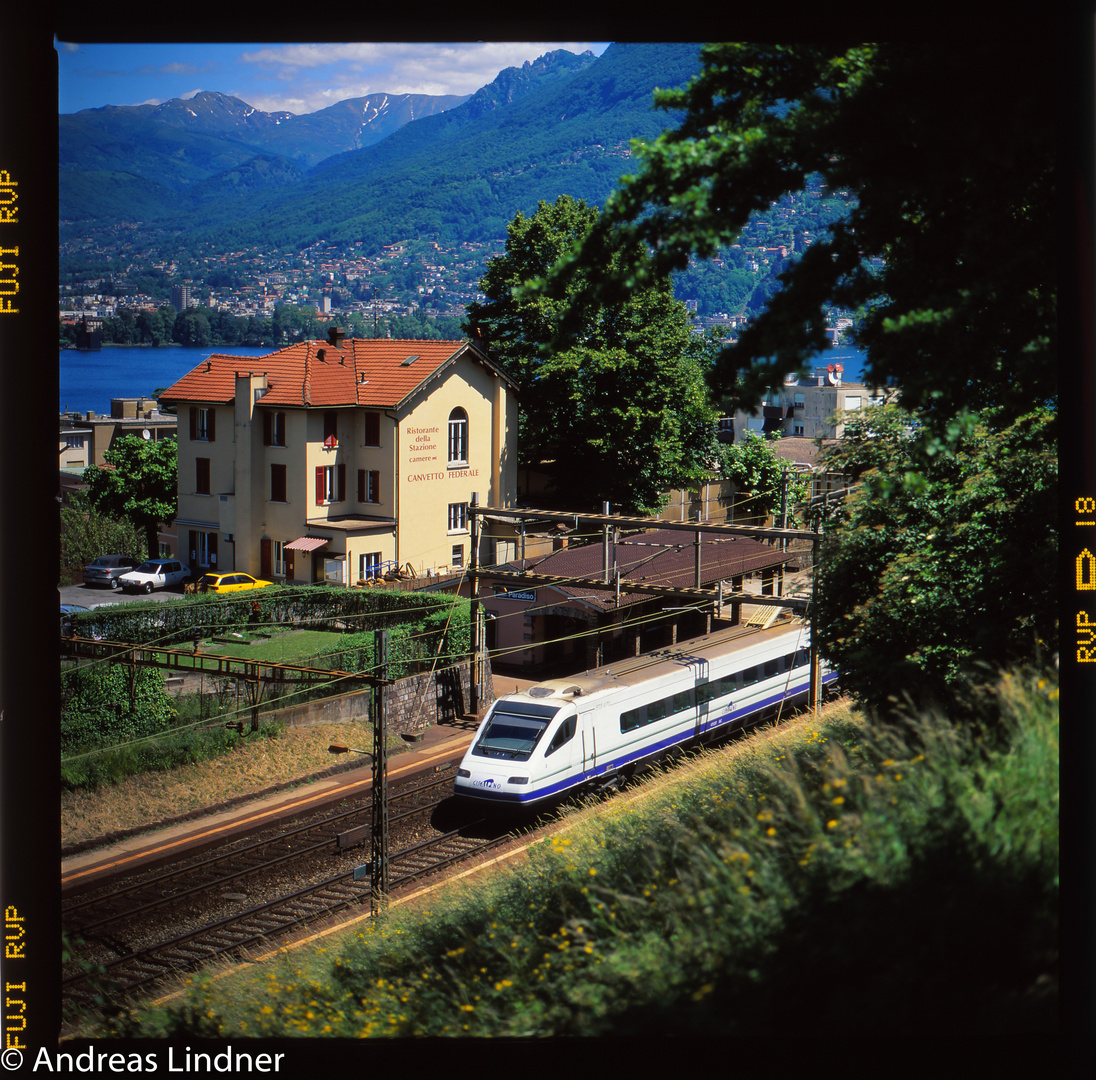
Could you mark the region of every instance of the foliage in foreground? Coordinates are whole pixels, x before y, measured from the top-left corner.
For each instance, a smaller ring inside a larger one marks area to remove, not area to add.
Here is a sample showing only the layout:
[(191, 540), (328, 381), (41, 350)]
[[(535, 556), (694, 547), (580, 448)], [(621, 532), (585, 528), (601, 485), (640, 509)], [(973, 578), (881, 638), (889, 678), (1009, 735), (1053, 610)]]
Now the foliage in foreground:
[(1053, 105), (1045, 87), (1034, 87), (1009, 76), (1030, 46), (1023, 40), (964, 43), (939, 39), (914, 43), (711, 43), (702, 49), (702, 70), (684, 89), (656, 91), (657, 106), (684, 114), (656, 140), (634, 146), (641, 168), (623, 180), (580, 245), (557, 264), (537, 293), (569, 299), (560, 328), (566, 336), (581, 328), (582, 313), (591, 302), (615, 302), (669, 271), (683, 272), (692, 256), (706, 259), (734, 241), (753, 213), (802, 188), (812, 173), (832, 192), (856, 192), (842, 219), (831, 223), (781, 275), (784, 286), (719, 359), (711, 378), (714, 390), (737, 393), (749, 406), (796, 369), (806, 375), (813, 355), (825, 346), (826, 311), (830, 304), (859, 312), (856, 342), (868, 350), (867, 380), (879, 386), (896, 379), (907, 405), (922, 409), (943, 423), (964, 408), (1000, 407), (1007, 422), (1057, 394), (1054, 132), (1041, 119)]
[(846, 502), (836, 504), (823, 541), (819, 586), (819, 632), (829, 658), (846, 674), (845, 686), (868, 708), (880, 712), (893, 709), (899, 689), (906, 689), (917, 703), (958, 700), (975, 668), (1000, 670), (1054, 648), (1058, 619), (1057, 544), (1058, 463), (1052, 411), (1036, 410), (1004, 426), (990, 410), (955, 418), (941, 437), (918, 436), (919, 416), (894, 405), (849, 418), (845, 438), (825, 457), (828, 467), (845, 470), (860, 487)]
[(636, 808), (620, 798), (533, 849), (523, 863), (464, 894), (451, 890), (428, 911), (398, 910), (306, 967), (293, 955), (229, 993), (199, 979), (181, 1006), (120, 1018), (114, 1032), (132, 1035), (589, 1036), (830, 1034), (851, 1024), (873, 1035), (1014, 1033), (1055, 1028), (1057, 996), (1058, 802), (1058, 694), (1052, 677), (1007, 675), (984, 700), (985, 732), (980, 738), (938, 716), (924, 716), (901, 728), (868, 728), (844, 712), (750, 744), (743, 754), (703, 759), (674, 784)]

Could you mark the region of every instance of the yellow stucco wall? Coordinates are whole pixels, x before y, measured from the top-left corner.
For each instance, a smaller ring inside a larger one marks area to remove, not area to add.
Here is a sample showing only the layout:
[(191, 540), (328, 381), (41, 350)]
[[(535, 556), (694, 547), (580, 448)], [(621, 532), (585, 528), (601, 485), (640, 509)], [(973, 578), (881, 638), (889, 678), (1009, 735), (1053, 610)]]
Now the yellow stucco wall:
[[(516, 495), (517, 400), (504, 380), (472, 359), (463, 357), (396, 410), (337, 407), (337, 448), (324, 447), (324, 408), (275, 408), (285, 416), (285, 446), (264, 446), (262, 398), (253, 398), (262, 378), (238, 381), (237, 406), (216, 406), (215, 441), (189, 440), (189, 405), (179, 408), (179, 532), (203, 526), (219, 533), (217, 570), (239, 569), (259, 576), (263, 539), (287, 543), (308, 534), (330, 537), (323, 555), (346, 555), (345, 579), (350, 585), (358, 581), (362, 554), (379, 555), (381, 563), (411, 564), (420, 575), (453, 566), (453, 547), (459, 544), (465, 567), (470, 557), (471, 528), (449, 530), (449, 504), (468, 503), (476, 491), (481, 505), (510, 506)], [(316, 468), (345, 466), (345, 499), (321, 504), (316, 501)], [(458, 407), (468, 415), (468, 455), (465, 464), (448, 462), (449, 418)], [(291, 580), (309, 581), (322, 575), (322, 563), (306, 553), (295, 553)], [(379, 472), (379, 502), (358, 502), (358, 470)], [(286, 501), (271, 502), (271, 465), (286, 466)], [(210, 495), (196, 494), (196, 458), (210, 458)], [(380, 446), (365, 446), (366, 412), (379, 414)], [(397, 519), (398, 525), (363, 528), (368, 519)], [(329, 518), (349, 518), (354, 522), (325, 524)]]
[[(449, 505), (470, 502), (473, 491), (478, 494), (480, 505), (511, 505), (516, 492), (516, 400), (499, 378), (478, 364), (464, 363), (449, 371), (443, 380), (426, 388), (430, 392), (409, 403), (399, 422), (399, 544), (401, 565), (411, 561), (418, 572), (454, 566), (453, 547), (460, 547), (464, 566), (469, 565), (472, 525), (460, 530), (449, 530)], [(468, 443), (466, 463), (449, 463), (449, 418), (458, 407), (468, 416)], [(501, 419), (501, 450), (495, 450), (500, 440), (495, 428), (496, 407)]]

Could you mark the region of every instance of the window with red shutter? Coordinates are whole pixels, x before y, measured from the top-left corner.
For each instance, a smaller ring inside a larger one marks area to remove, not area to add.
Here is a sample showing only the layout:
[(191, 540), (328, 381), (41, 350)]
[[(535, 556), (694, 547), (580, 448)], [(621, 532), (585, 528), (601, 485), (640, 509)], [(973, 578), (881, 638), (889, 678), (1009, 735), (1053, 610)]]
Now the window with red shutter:
[(270, 501), (275, 502), (287, 502), (286, 466), (283, 464), (273, 464), (271, 467), (271, 484)]
[(378, 413), (370, 412), (364, 413), (365, 428), (364, 445), (376, 447), (380, 445), (380, 417)]

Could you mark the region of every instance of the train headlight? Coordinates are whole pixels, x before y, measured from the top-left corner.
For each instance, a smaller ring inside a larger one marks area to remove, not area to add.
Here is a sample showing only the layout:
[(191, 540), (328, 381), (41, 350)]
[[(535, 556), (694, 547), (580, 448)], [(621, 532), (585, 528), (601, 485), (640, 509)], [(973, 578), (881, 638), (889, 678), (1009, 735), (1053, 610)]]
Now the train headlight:
[(527, 776), (515, 776), (508, 779), (508, 783), (516, 785), (523, 785), (528, 783), (529, 779)]
[(470, 778), (470, 771), (462, 768), (458, 768), (457, 776), (461, 778)]

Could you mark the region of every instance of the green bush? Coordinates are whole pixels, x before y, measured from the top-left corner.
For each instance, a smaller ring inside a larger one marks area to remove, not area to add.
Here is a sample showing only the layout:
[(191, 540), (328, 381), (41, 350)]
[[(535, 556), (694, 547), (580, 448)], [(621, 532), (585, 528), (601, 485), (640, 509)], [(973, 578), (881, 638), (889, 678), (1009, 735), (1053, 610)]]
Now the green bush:
[(77, 750), (111, 745), (138, 739), (167, 730), (175, 716), (172, 701), (166, 691), (162, 672), (155, 668), (141, 667), (133, 669), (121, 664), (109, 665), (96, 664), (63, 671), (61, 679), (62, 707), (60, 729), (62, 753), (70, 753)]
[(87, 511), (74, 507), (62, 507), (60, 511), (60, 585), (83, 582), (82, 568), (101, 554), (116, 553), (140, 559), (145, 558), (145, 539), (129, 520), (113, 520), (94, 511)]
[(61, 785), (63, 790), (95, 789), (101, 786), (117, 783), (133, 775), (166, 770), (220, 756), (233, 750), (244, 741), (269, 737), (281, 729), (278, 725), (261, 725), (258, 732), (246, 731), (242, 734), (219, 725), (212, 727), (191, 727), (170, 732), (142, 742), (116, 746), (63, 759), (61, 765)]

